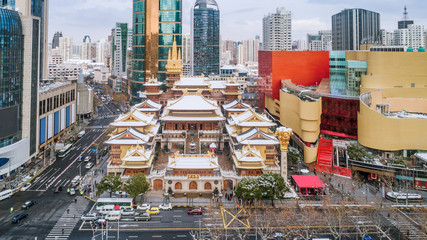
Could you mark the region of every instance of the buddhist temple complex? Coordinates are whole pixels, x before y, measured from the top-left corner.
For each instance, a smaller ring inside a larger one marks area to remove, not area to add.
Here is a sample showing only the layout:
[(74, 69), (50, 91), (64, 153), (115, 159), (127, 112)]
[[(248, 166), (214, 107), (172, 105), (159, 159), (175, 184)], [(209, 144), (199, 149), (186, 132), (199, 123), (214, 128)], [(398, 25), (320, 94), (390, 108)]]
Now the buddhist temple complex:
[[(276, 125), (263, 114), (258, 113), (249, 105), (241, 100), (241, 84), (233, 78), (228, 78), (223, 81), (211, 81), (205, 76), (182, 77), (181, 55), (175, 43), (169, 53), (169, 59), (166, 67), (168, 76), (167, 82), (160, 82), (156, 79), (150, 79), (144, 85), (146, 90), (141, 94), (142, 102), (132, 107), (128, 113), (121, 115), (110, 125), (115, 128), (107, 142), (111, 147), (111, 155), (108, 166), (108, 174), (120, 175), (124, 180), (133, 174), (144, 173), (151, 184), (151, 189), (187, 193), (209, 193), (233, 188), (244, 177), (257, 177), (267, 172), (280, 173), (277, 149), (279, 142), (273, 131)], [(158, 164), (158, 155), (162, 155), (165, 162)]]

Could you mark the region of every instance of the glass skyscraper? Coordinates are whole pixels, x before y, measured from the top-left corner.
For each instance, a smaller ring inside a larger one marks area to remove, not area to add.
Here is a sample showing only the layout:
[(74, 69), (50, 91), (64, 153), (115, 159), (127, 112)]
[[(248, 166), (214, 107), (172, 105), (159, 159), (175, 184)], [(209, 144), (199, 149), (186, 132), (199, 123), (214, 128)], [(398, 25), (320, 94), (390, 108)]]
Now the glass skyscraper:
[(179, 49), (182, 47), (182, 0), (133, 0), (133, 32), (131, 62), (131, 66), (129, 70), (130, 85), (131, 94), (133, 102), (137, 101), (139, 92), (144, 90), (143, 84), (145, 80), (154, 77), (164, 82), (166, 79), (166, 67), (168, 56), (168, 52), (172, 45), (175, 38)]
[(212, 74), (216, 75), (220, 75), (220, 12), (217, 4), (215, 0), (197, 0), (192, 10), (192, 18), (191, 22), (192, 26), (192, 46), (191, 48), (192, 52), (191, 63), (193, 75), (202, 75), (200, 74), (208, 75)]
[(332, 16), (332, 44), (333, 50), (360, 50), (360, 44), (373, 44), (381, 42), (380, 21), (380, 14), (375, 12), (363, 9), (346, 9)]
[(2, 121), (0, 125), (0, 148), (13, 144), (19, 141), (21, 138), (22, 90), (23, 78), (23, 69), (24, 39), (21, 20), (18, 12), (4, 9), (0, 9), (0, 27), (2, 30), (0, 34), (0, 53), (2, 57), (0, 59), (0, 115)]

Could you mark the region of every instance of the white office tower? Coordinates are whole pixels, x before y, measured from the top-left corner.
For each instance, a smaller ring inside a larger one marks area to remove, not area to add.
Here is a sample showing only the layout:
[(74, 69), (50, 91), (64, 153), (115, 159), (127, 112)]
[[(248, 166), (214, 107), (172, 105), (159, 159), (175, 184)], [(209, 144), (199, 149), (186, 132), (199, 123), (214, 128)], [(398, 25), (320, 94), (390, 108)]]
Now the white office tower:
[(288, 11), (284, 8), (278, 8), (276, 13), (271, 13), (267, 15), (263, 18), (263, 50), (269, 51), (282, 50), (292, 50), (292, 28), (291, 11)]
[(106, 57), (108, 53), (108, 44), (105, 39), (102, 39), (96, 42), (96, 62), (99, 63), (104, 63), (105, 66), (106, 61)]
[(397, 46), (405, 46), (413, 48), (415, 50), (421, 47), (425, 47), (424, 29), (424, 25), (419, 25), (411, 24), (410, 26), (409, 24), (407, 29), (398, 29), (394, 31), (394, 45)]
[(189, 64), (191, 60), (191, 35), (188, 33), (182, 35), (182, 63), (185, 64)]
[(81, 59), (84, 60), (92, 60), (92, 46), (91, 39), (90, 37), (86, 35), (83, 40), (81, 55)]
[(379, 30), (381, 31), (381, 41), (382, 45), (387, 46), (393, 46), (394, 40), (393, 32), (390, 32), (384, 29)]
[(62, 56), (63, 60), (64, 61), (68, 61), (66, 60), (72, 59), (73, 55), (73, 40), (72, 38), (67, 36), (64, 36), (59, 38), (59, 54)]

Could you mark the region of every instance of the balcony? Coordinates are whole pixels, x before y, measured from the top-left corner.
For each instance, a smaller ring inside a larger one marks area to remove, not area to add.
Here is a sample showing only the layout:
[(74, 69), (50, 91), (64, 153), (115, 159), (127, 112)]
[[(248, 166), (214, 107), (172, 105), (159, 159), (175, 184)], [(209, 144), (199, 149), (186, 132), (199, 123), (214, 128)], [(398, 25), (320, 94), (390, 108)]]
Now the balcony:
[(264, 151), (266, 155), (267, 154), (277, 154), (277, 151), (275, 149), (271, 149), (271, 150), (268, 149)]

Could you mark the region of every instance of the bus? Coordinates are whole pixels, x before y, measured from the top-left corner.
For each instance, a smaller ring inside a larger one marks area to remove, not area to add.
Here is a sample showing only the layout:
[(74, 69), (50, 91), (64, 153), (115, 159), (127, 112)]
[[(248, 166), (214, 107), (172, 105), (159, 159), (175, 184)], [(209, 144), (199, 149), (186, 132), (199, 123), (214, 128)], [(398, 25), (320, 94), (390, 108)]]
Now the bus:
[(103, 209), (104, 206), (119, 206), (121, 210), (122, 209), (129, 209), (133, 207), (133, 199), (131, 198), (99, 198), (96, 204), (96, 209), (99, 210)]
[(64, 157), (70, 152), (72, 148), (72, 144), (67, 144), (64, 148), (59, 151), (59, 157)]

